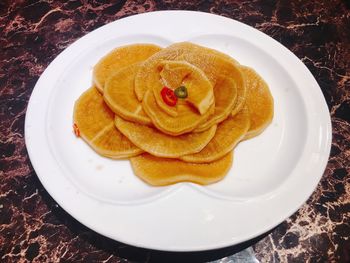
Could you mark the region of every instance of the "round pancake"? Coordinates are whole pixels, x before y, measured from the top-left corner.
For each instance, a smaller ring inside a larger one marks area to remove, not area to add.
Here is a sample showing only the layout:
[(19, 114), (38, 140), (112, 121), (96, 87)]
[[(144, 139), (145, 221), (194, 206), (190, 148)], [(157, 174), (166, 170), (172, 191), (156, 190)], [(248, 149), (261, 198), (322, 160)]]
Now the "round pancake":
[[(156, 67), (159, 73), (151, 74), (149, 80), (147, 81), (152, 82), (153, 91), (155, 99), (159, 107), (171, 116), (177, 116), (179, 109), (177, 105), (181, 102), (188, 104), (188, 107), (194, 106), (202, 116), (210, 107), (214, 101), (213, 85), (200, 69), (185, 61), (161, 61)], [(188, 97), (182, 99), (178, 98), (178, 104), (172, 107), (166, 104), (161, 96), (161, 92), (164, 86), (173, 90), (181, 86), (186, 87)]]
[(236, 82), (230, 77), (225, 76), (221, 75), (218, 79), (214, 87), (215, 109), (214, 114), (210, 115), (208, 119), (204, 122), (199, 125), (195, 128), (194, 132), (199, 132), (203, 131), (207, 129), (213, 125), (218, 123), (224, 120), (231, 114), (236, 102), (237, 92)]
[[(189, 62), (202, 70), (205, 74), (212, 82), (214, 86), (221, 75), (224, 75), (232, 78), (236, 83), (237, 96), (236, 97), (235, 105), (232, 110), (233, 115), (234, 114), (240, 111), (243, 107), (246, 94), (246, 88), (245, 84), (244, 77), (241, 71), (238, 63), (228, 56), (218, 51), (214, 52), (207, 52), (207, 48), (199, 46), (195, 48), (196, 52), (191, 51), (183, 53), (179, 58)], [(183, 45), (189, 45), (188, 50), (191, 50), (191, 48), (194, 44), (184, 42)]]
[(233, 159), (233, 153), (231, 151), (219, 160), (209, 163), (190, 163), (175, 159), (163, 158), (156, 157), (149, 154), (143, 154), (130, 159), (133, 170), (136, 175), (148, 184), (155, 186), (161, 186), (173, 184), (180, 182), (190, 182), (205, 185), (211, 184), (223, 179), (231, 167)]
[(144, 152), (133, 144), (121, 133), (117, 130), (114, 124), (114, 114), (105, 103), (102, 96), (94, 86), (83, 93), (78, 99), (75, 104), (73, 118), (75, 126), (76, 125), (83, 140), (87, 142), (91, 147), (94, 150), (101, 155), (114, 159), (125, 158), (137, 155)]
[(118, 71), (111, 77), (106, 82), (104, 91), (103, 96), (105, 101), (110, 108), (118, 115), (122, 117), (127, 120), (147, 125), (151, 125), (152, 124), (151, 120), (144, 111), (141, 104), (136, 97), (134, 90), (134, 78), (137, 71), (141, 63), (136, 63), (134, 64), (123, 68)]
[(185, 61), (195, 66), (204, 72), (204, 73), (214, 86), (219, 75), (223, 75), (232, 76), (237, 86), (237, 99), (233, 111), (238, 112), (243, 107), (246, 91), (244, 79), (237, 62), (225, 54), (217, 51), (188, 42), (182, 42), (171, 45), (150, 57), (145, 61), (135, 77), (135, 92), (137, 97), (141, 102), (148, 89), (152, 88), (152, 81), (148, 81), (148, 80), (152, 74), (157, 74), (157, 65), (160, 61), (167, 60), (180, 60)]
[(110, 75), (124, 67), (145, 60), (162, 49), (162, 48), (156, 45), (152, 44), (133, 44), (124, 46), (115, 49), (110, 52), (102, 58), (99, 61), (94, 67), (93, 72), (93, 79), (94, 83), (99, 91), (103, 92), (105, 82)]
[(240, 112), (233, 116), (232, 115), (218, 125), (216, 132), (213, 138), (200, 152), (180, 157), (181, 160), (189, 162), (200, 163), (208, 163), (216, 160), (222, 157), (234, 149), (234, 148), (244, 137), (249, 128), (249, 115), (248, 110), (244, 107)]
[(123, 133), (132, 142), (140, 148), (149, 153), (155, 156), (170, 158), (177, 158), (184, 155), (201, 151), (209, 142), (215, 134), (216, 128), (216, 124), (209, 129), (201, 133), (192, 133), (176, 136), (167, 135), (154, 128), (127, 121), (117, 116), (115, 118), (115, 124), (119, 131)]
[(248, 67), (242, 66), (241, 69), (245, 76), (247, 89), (246, 104), (249, 111), (250, 119), (250, 128), (245, 136), (245, 140), (256, 136), (263, 132), (267, 126), (271, 123), (274, 113), (274, 101), (268, 86), (261, 76), (253, 69)]
[(202, 115), (198, 113), (196, 109), (184, 103), (178, 103), (178, 115), (174, 117), (169, 115), (160, 108), (156, 102), (152, 90), (148, 90), (142, 102), (143, 108), (147, 115), (151, 118), (152, 122), (157, 129), (169, 135), (175, 136), (185, 134), (195, 129), (199, 124), (208, 119), (208, 118), (214, 111), (215, 107), (214, 102), (211, 106), (207, 112)]

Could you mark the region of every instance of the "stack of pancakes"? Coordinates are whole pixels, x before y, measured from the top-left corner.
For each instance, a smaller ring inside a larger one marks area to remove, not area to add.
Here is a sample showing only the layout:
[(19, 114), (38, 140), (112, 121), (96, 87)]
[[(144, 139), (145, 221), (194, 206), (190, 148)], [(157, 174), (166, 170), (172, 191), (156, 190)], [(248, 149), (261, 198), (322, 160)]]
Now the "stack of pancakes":
[[(78, 128), (81, 136), (98, 154), (115, 159), (130, 158), (134, 173), (150, 185), (166, 185), (184, 181), (188, 181), (204, 185), (218, 181), (224, 177), (232, 165), (233, 150), (240, 141), (256, 136), (264, 130), (273, 118), (273, 99), (267, 84), (253, 69), (241, 65), (232, 58), (218, 51), (183, 41), (163, 48), (150, 44), (134, 44), (115, 49), (102, 58), (94, 68), (93, 75), (94, 86), (84, 92), (76, 102), (74, 110), (74, 123)], [(177, 100), (176, 105), (169, 106), (161, 95), (161, 91), (165, 86), (173, 90), (180, 86), (186, 86), (188, 96)]]

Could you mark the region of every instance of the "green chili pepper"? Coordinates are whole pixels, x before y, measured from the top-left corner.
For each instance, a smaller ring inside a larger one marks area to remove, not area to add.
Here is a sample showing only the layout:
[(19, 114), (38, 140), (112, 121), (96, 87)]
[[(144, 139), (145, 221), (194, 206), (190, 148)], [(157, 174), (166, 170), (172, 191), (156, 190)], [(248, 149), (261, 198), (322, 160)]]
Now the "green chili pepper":
[(188, 93), (186, 88), (185, 86), (181, 86), (177, 88), (174, 91), (175, 94), (178, 98), (182, 98), (183, 99), (188, 97)]

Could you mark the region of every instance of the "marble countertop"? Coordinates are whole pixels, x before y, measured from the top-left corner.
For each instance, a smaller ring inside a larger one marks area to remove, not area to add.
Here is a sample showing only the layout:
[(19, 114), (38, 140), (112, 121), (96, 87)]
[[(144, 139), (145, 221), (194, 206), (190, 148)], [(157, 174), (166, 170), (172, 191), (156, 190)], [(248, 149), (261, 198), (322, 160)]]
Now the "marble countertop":
[[(219, 260), (234, 254), (251, 245), (248, 252), (260, 262), (350, 262), (350, 71), (350, 1), (333, 0), (329, 1), (267, 1), (263, 0), (249, 1), (174, 1), (141, 0), (131, 1), (111, 1), (110, 5), (102, 1), (39, 1), (0, 1), (0, 262), (52, 262), (56, 261), (71, 262), (199, 262)], [(213, 13), (232, 18), (252, 26), (269, 35), (287, 47), (306, 64), (318, 82), (326, 99), (332, 117), (333, 137), (330, 159), (322, 179), (312, 196), (296, 213), (270, 232), (254, 240), (231, 248), (197, 253), (173, 253), (153, 251), (132, 247), (106, 238), (81, 225), (56, 204), (40, 183), (30, 163), (24, 142), (24, 122), (27, 104), (34, 86), (40, 75), (54, 58), (71, 43), (94, 29), (107, 23), (130, 15), (157, 10), (169, 10), (173, 9), (195, 10)]]

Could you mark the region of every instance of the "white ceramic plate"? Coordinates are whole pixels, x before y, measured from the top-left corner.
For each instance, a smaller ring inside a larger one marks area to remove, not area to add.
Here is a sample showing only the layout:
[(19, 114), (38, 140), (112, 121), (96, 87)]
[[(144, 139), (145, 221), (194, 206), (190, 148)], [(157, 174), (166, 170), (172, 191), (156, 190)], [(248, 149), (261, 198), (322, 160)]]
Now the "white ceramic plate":
[[(257, 236), (273, 228), (297, 210), (310, 196), (323, 174), (329, 155), (331, 140), (331, 125), (327, 107), (318, 84), (303, 63), (285, 47), (261, 32), (234, 20), (205, 13), (182, 11), (164, 11), (131, 16), (106, 25), (86, 35), (64, 50), (48, 67), (37, 82), (29, 102), (25, 125), (25, 138), (30, 158), (40, 180), (46, 189), (62, 208), (82, 223), (95, 231), (113, 239), (136, 246), (169, 251), (195, 251), (219, 248), (239, 243)], [(275, 115), (272, 123), (261, 136), (241, 143), (236, 149), (234, 164), (226, 178), (220, 182), (206, 187), (185, 183), (156, 188), (148, 186), (134, 175), (128, 161), (116, 161), (101, 157), (91, 150), (82, 140), (75, 137), (72, 131), (72, 117), (74, 101), (91, 85), (92, 67), (101, 57), (113, 48), (123, 45), (140, 42), (154, 43), (163, 46), (180, 41), (189, 41), (220, 50), (233, 57), (243, 64), (254, 68), (268, 82), (275, 101)]]

